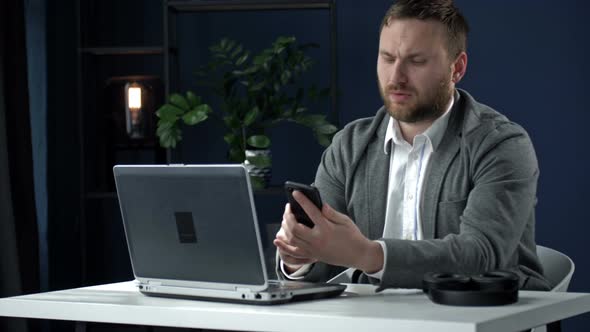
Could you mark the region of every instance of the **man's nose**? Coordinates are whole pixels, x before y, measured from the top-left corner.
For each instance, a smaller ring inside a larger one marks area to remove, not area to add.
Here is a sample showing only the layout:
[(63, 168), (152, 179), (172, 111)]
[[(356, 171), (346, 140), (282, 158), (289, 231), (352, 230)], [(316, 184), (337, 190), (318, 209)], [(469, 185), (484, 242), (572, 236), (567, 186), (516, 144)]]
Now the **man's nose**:
[(407, 82), (407, 77), (405, 68), (402, 63), (398, 61), (394, 63), (390, 69), (389, 82), (387, 83), (395, 85), (408, 83)]

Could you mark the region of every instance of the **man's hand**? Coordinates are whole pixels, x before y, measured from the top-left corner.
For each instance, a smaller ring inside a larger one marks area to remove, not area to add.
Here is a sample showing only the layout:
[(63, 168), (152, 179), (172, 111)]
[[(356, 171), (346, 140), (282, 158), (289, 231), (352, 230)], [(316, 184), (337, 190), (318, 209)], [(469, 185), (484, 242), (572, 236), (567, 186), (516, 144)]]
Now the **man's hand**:
[(303, 265), (319, 261), (334, 265), (357, 268), (368, 273), (375, 273), (383, 268), (383, 252), (381, 246), (365, 237), (349, 217), (336, 211), (325, 203), (321, 211), (308, 199), (301, 192), (295, 191), (293, 195), (316, 226), (311, 229), (304, 225), (298, 223), (291, 211), (289, 205), (286, 207), (281, 228), (273, 242), (278, 248), (280, 257), (287, 266), (295, 270)]
[(290, 208), (290, 204), (287, 204), (283, 216), (283, 220), (281, 224), (281, 229), (276, 233), (276, 238), (273, 242), (278, 249), (279, 255), (285, 266), (287, 273), (292, 273), (300, 269), (302, 266), (316, 262), (316, 260), (310, 257), (309, 253), (305, 252), (298, 248), (290, 244), (293, 237), (292, 230), (296, 225), (306, 227), (298, 223), (295, 219)]

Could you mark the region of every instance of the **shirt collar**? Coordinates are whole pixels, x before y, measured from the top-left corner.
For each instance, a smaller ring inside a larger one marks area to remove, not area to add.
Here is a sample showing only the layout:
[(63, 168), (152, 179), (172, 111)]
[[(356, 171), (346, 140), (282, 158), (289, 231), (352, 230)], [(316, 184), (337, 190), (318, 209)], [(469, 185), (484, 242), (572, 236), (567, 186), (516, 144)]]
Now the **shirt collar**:
[[(432, 151), (435, 151), (441, 142), (447, 127), (450, 113), (455, 101), (454, 95), (453, 94), (444, 114), (434, 121), (430, 127), (423, 133), (415, 137), (424, 136), (428, 142), (429, 141), (432, 147)], [(384, 153), (388, 155), (391, 147), (390, 142), (392, 139), (394, 144), (400, 145), (405, 143), (397, 120), (390, 116), (384, 142)]]

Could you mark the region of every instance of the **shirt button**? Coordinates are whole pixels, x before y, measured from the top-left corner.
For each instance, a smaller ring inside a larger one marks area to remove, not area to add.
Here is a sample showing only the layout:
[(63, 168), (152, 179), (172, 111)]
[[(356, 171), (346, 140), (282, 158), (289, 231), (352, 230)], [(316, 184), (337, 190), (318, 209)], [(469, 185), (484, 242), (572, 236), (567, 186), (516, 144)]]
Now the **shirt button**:
[(408, 197), (409, 200), (412, 200), (414, 198), (413, 194), (409, 194)]

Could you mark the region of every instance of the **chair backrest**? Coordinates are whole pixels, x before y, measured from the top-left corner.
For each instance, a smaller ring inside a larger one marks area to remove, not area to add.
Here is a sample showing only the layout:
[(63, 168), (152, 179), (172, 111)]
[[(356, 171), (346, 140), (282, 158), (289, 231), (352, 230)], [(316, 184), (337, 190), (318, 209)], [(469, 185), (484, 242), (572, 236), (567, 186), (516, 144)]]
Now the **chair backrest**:
[(554, 285), (551, 291), (558, 292), (566, 292), (575, 269), (575, 263), (566, 255), (553, 249), (538, 245), (537, 246), (537, 254), (544, 270), (544, 275), (552, 285)]

